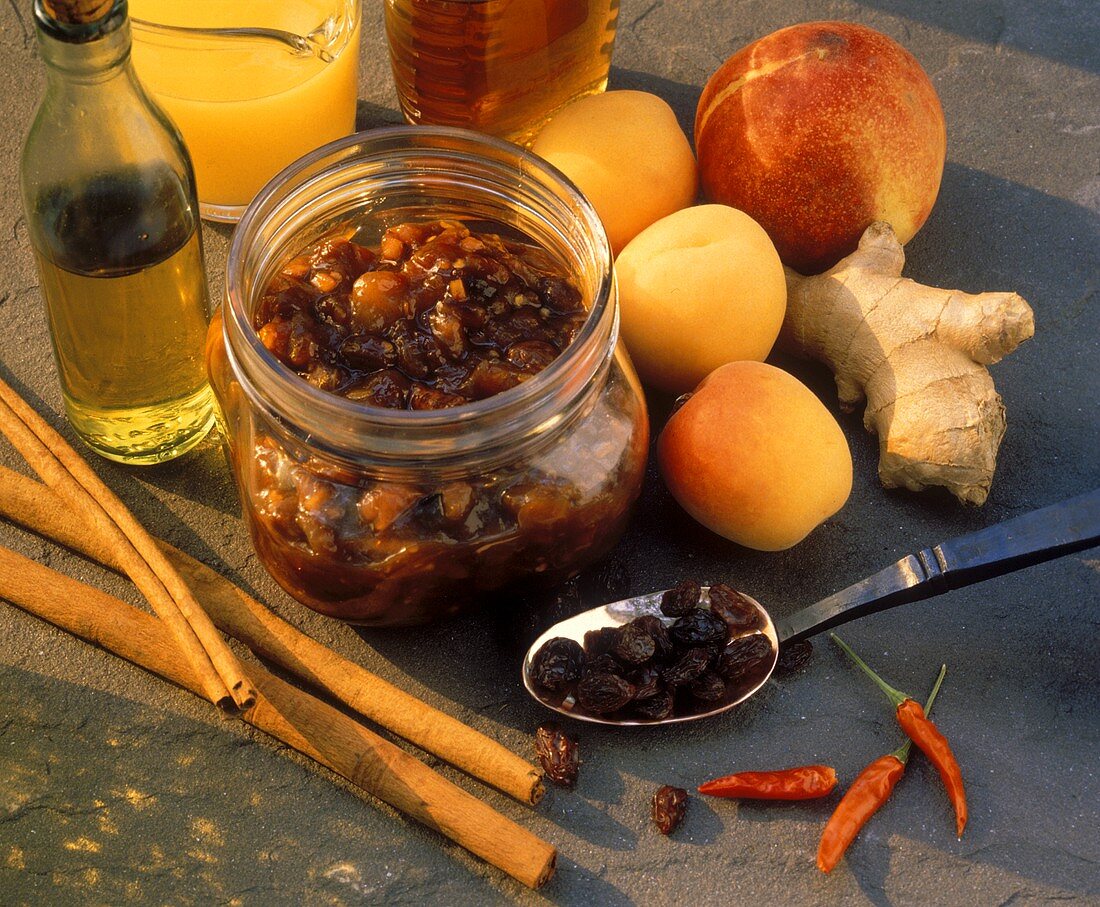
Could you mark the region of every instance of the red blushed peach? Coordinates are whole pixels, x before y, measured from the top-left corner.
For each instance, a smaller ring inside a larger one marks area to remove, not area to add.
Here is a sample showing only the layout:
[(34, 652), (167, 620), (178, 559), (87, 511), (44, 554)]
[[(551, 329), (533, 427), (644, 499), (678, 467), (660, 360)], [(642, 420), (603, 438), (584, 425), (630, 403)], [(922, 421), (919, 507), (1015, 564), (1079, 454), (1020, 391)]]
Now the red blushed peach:
[(823, 271), (854, 250), (865, 227), (877, 220), (889, 221), (902, 244), (909, 241), (926, 220), (937, 197), (945, 159), (946, 135), (942, 109), (934, 87), (915, 58), (890, 38), (865, 26), (842, 22), (813, 22), (782, 29), (752, 43), (728, 59), (707, 82), (696, 113), (695, 140), (702, 186), (708, 199), (745, 211), (766, 229), (785, 264), (805, 274)]
[(689, 514), (712, 531), (753, 549), (773, 551), (792, 547), (845, 504), (852, 486), (852, 462), (847, 442), (837, 422), (816, 396), (793, 376), (764, 362), (742, 361), (724, 365), (707, 376), (683, 406), (672, 415), (658, 440), (657, 453), (661, 472), (672, 495)]

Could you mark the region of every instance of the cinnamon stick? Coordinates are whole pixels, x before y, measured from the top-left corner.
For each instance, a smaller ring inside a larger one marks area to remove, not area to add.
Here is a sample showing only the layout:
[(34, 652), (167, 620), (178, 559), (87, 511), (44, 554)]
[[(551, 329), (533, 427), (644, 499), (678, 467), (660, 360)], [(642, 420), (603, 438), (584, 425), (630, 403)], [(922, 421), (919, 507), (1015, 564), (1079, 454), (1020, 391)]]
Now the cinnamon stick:
[[(239, 717), (348, 779), (358, 787), (444, 835), (529, 887), (538, 888), (553, 874), (557, 854), (554, 847), (503, 816), (394, 745), (361, 726), (336, 709), (281, 681), (259, 666), (250, 664), (248, 670), (257, 690), (256, 700)], [(0, 595), (27, 611), (201, 696), (205, 693), (192, 664), (185, 659), (163, 624), (156, 618), (112, 597), (0, 546)]]
[[(161, 541), (161, 547), (220, 629), (307, 682), (326, 691), (362, 715), (465, 772), (528, 804), (537, 804), (545, 793), (540, 771), (492, 739), (396, 687), (352, 661), (343, 658), (279, 618), (216, 571)], [(52, 489), (0, 466), (0, 515), (116, 570), (122, 569), (113, 551), (94, 536), (82, 530)]]
[(5, 382), (0, 379), (0, 429), (45, 483), (55, 490), (61, 499), (87, 521), (86, 531), (97, 531), (103, 544), (114, 552), (121, 566), (171, 632), (198, 674), (206, 697), (223, 708), (246, 708), (252, 701), (255, 692), (230, 649), (184, 583), (146, 531), (75, 450)]

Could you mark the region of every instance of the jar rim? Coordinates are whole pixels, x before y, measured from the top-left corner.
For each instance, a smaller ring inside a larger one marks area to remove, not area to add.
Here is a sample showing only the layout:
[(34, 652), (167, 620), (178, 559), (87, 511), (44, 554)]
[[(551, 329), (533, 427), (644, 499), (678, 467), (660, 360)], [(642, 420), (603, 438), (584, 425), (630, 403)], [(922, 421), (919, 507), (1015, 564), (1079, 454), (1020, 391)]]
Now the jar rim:
[[(259, 377), (264, 381), (263, 393), (275, 415), (285, 416), (286, 407), (325, 420), (350, 420), (358, 432), (380, 433), (399, 431), (408, 435), (454, 432), (490, 420), (515, 421), (524, 412), (537, 408), (549, 397), (558, 397), (563, 382), (579, 389), (613, 353), (618, 331), (618, 315), (614, 300), (614, 280), (611, 248), (602, 224), (590, 201), (565, 174), (536, 154), (511, 143), (462, 128), (435, 126), (391, 126), (367, 130), (330, 142), (290, 164), (268, 182), (248, 206), (232, 237), (226, 265), (226, 315), (223, 327), (227, 355), (237, 377), (248, 387)], [(300, 191), (328, 176), (384, 153), (395, 153), (403, 147), (410, 153), (425, 151), (455, 159), (488, 162), (518, 178), (539, 178), (557, 193), (581, 222), (580, 228), (591, 241), (592, 262), (598, 276), (585, 321), (572, 343), (546, 368), (525, 382), (489, 397), (447, 409), (414, 411), (371, 406), (312, 386), (274, 356), (261, 341), (250, 320), (256, 292), (243, 291), (250, 242), (271, 221), (288, 215), (288, 186)]]

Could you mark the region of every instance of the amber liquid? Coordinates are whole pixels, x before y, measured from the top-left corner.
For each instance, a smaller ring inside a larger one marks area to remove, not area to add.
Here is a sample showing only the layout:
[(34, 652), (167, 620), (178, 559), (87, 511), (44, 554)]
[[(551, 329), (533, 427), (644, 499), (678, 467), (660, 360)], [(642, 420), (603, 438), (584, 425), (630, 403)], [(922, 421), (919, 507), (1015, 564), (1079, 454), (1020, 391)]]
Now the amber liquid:
[(464, 126), (525, 144), (555, 112), (570, 101), (606, 89), (618, 14), (618, 0), (386, 0), (386, 27), (395, 80), (404, 116), (410, 123)]
[(112, 460), (136, 464), (157, 463), (176, 457), (200, 442), (213, 424), (212, 398), (205, 376), (203, 353), (209, 310), (197, 222), (181, 223), (166, 216), (176, 200), (159, 196), (173, 187), (145, 179), (137, 182), (110, 180), (74, 198), (59, 199), (48, 248), (35, 250), (66, 411), (73, 428), (94, 451)]

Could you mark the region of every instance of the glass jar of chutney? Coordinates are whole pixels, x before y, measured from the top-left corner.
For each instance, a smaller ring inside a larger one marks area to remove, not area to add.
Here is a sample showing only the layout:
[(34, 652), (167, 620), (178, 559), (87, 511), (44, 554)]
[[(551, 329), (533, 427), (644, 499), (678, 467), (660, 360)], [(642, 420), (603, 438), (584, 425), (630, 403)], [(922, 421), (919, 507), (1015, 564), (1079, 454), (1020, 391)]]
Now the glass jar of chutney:
[[(618, 538), (641, 487), (648, 446), (648, 421), (642, 389), (618, 340), (618, 311), (610, 250), (599, 219), (583, 195), (554, 168), (516, 146), (460, 129), (398, 126), (331, 143), (285, 170), (262, 191), (241, 220), (228, 255), (226, 305), (211, 329), (207, 357), (247, 525), (262, 563), (291, 595), (317, 611), (352, 622), (378, 626), (422, 623), (452, 614), (519, 582), (563, 580), (604, 555)], [(404, 324), (393, 323), (374, 340), (349, 328), (366, 285), (413, 279), (417, 277), (411, 344), (430, 343), (444, 313), (477, 310), (479, 327), (464, 321), (453, 333), (469, 342), (439, 352), (440, 372), (465, 389), (502, 374), (515, 378), (474, 399), (443, 398), (415, 359), (408, 358)], [(352, 345), (359, 362), (374, 341), (387, 351), (384, 386), (375, 372), (360, 381), (334, 351)], [(557, 324), (569, 340), (533, 374), (518, 374)], [(530, 324), (543, 341), (515, 340), (512, 323)], [(517, 285), (514, 274), (495, 275), (500, 262), (510, 262), (529, 284)], [(302, 298), (315, 327), (298, 330)], [(572, 285), (577, 305), (555, 303)], [(378, 387), (399, 395), (379, 406)], [(434, 286), (442, 287), (439, 300), (421, 297)]]

